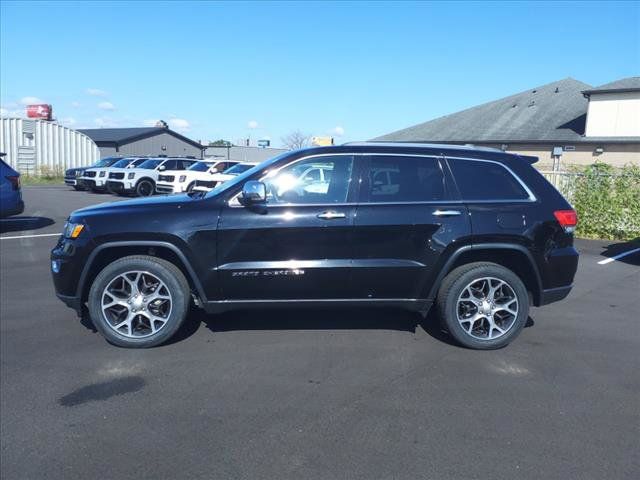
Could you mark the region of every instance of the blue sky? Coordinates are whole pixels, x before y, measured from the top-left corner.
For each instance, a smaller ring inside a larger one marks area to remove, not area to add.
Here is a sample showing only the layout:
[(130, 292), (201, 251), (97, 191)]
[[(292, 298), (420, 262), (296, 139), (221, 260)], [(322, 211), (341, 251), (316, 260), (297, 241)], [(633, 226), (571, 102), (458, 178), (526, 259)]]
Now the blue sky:
[(23, 113), (23, 104), (34, 99), (53, 104), (55, 116), (74, 128), (108, 126), (141, 126), (162, 118), (177, 130), (199, 141), (269, 137), (276, 146), (282, 136), (296, 129), (315, 135), (335, 134), (337, 141), (363, 140), (569, 76), (593, 85), (640, 74), (640, 7), (638, 2), (390, 3), (381, 2), (297, 3), (132, 2), (34, 3), (3, 1), (0, 8), (0, 102), (4, 114)]

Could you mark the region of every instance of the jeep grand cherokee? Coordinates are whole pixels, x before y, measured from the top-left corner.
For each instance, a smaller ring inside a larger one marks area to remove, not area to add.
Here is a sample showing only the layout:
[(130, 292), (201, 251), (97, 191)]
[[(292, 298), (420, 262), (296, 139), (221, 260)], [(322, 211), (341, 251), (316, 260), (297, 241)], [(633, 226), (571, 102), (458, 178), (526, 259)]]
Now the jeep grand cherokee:
[[(292, 151), (267, 161), (205, 193), (118, 202), (73, 211), (50, 259), (54, 283), (59, 298), (80, 313), (85, 303), (93, 323), (111, 344), (129, 347), (151, 347), (169, 339), (185, 320), (191, 301), (211, 314), (230, 309), (281, 306), (319, 307), (353, 305), (374, 305), (406, 308), (425, 314), (434, 305), (446, 329), (460, 344), (477, 349), (499, 348), (516, 338), (527, 321), (530, 305), (540, 306), (563, 298), (570, 292), (579, 257), (572, 243), (577, 216), (564, 197), (531, 166), (537, 160), (492, 149), (442, 145), (362, 143)], [(323, 170), (322, 176), (298, 175), (308, 166)]]

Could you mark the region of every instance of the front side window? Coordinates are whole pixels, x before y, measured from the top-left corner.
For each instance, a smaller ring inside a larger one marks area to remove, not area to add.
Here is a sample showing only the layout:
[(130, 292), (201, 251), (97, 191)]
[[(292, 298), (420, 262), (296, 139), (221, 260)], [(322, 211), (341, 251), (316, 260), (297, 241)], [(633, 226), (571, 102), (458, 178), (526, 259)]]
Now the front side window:
[(440, 201), (445, 199), (445, 182), (444, 175), (436, 158), (423, 157), (372, 155), (368, 175), (368, 179), (362, 193), (362, 201), (371, 203), (382, 202), (415, 202)]
[(529, 195), (515, 177), (505, 168), (499, 164), (491, 162), (456, 159), (451, 159), (449, 164), (463, 200), (471, 201), (476, 200), (484, 201), (497, 200), (523, 200), (528, 199)]
[(267, 204), (328, 204), (343, 203), (347, 200), (353, 168), (353, 157), (345, 155), (310, 157), (286, 166), (267, 175), (263, 180), (267, 188)]

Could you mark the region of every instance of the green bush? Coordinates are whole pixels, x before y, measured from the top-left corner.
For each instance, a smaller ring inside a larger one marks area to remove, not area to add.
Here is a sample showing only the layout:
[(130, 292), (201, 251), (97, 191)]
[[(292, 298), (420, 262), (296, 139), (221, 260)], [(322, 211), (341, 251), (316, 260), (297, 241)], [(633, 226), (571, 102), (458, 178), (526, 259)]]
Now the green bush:
[(584, 238), (596, 238), (616, 240), (630, 240), (640, 236), (640, 166), (632, 165), (619, 169), (606, 164), (597, 162), (589, 166), (580, 174), (576, 176), (571, 187), (571, 201), (578, 214), (579, 223), (577, 228), (576, 235)]

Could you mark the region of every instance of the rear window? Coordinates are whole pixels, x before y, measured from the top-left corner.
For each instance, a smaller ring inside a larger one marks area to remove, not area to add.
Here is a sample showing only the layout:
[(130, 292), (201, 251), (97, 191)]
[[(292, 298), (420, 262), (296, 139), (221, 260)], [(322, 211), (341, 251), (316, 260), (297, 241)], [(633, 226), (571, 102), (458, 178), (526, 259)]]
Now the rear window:
[(524, 200), (529, 198), (529, 194), (512, 174), (506, 168), (499, 164), (491, 162), (455, 159), (448, 161), (463, 199), (469, 201), (478, 200), (483, 201), (500, 200)]

